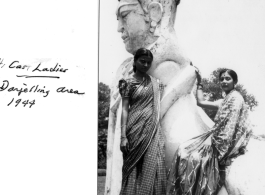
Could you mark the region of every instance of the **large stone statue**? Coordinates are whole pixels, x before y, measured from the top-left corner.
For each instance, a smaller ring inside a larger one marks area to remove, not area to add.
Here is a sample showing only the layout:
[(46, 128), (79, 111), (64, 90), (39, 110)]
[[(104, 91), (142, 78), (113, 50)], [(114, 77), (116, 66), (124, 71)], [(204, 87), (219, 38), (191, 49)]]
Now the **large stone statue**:
[[(191, 62), (183, 53), (179, 47), (179, 45), (174, 28), (174, 23), (179, 0), (120, 0), (117, 7), (118, 29), (124, 42), (126, 50), (133, 55), (137, 49), (142, 47), (150, 49), (154, 57), (152, 66), (147, 73), (161, 80), (164, 85), (164, 90), (161, 101), (161, 125), (166, 141), (166, 166), (169, 168), (175, 152), (180, 143), (206, 131), (214, 124), (205, 114), (202, 110), (197, 107), (192, 91), (196, 78), (194, 68), (190, 67)], [(119, 195), (122, 177), (122, 154), (120, 150), (120, 137), (121, 99), (118, 89), (118, 81), (122, 78), (128, 78), (132, 73), (133, 58), (129, 58), (122, 63), (117, 71), (116, 76), (111, 86), (111, 100), (108, 133), (107, 158), (107, 175), (106, 180), (105, 195)], [(223, 195), (227, 194), (223, 189), (221, 193)]]
[[(180, 142), (206, 131), (208, 127), (202, 120), (198, 112), (192, 91), (196, 77), (194, 70), (190, 65), (190, 61), (180, 50), (176, 35), (174, 28), (174, 24), (177, 6), (180, 1), (170, 0), (159, 1), (143, 0), (120, 0), (117, 10), (118, 23), (118, 29), (125, 44), (126, 49), (129, 53), (134, 54), (136, 50), (142, 47), (148, 48), (152, 51), (154, 58), (153, 62), (148, 74), (160, 79), (165, 86), (161, 104), (162, 129), (167, 139), (166, 144), (167, 151), (166, 156), (166, 161), (167, 167), (169, 167), (175, 151)], [(109, 120), (107, 162), (107, 174), (105, 194), (115, 195), (119, 193), (121, 181), (122, 155), (119, 148), (120, 140), (120, 132), (121, 98), (119, 94), (117, 86), (120, 79), (129, 77), (132, 71), (133, 58), (126, 59), (118, 70), (115, 78), (111, 87), (111, 104)]]

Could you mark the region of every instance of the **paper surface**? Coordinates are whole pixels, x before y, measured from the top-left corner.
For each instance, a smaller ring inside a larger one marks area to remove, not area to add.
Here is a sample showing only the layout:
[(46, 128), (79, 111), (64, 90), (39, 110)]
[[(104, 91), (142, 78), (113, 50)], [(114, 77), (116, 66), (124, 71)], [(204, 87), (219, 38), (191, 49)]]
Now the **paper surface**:
[[(0, 194), (7, 195), (23, 194), (32, 195), (40, 194), (59, 195), (77, 194), (81, 195), (96, 192), (96, 171), (97, 111), (97, 31), (96, 8), (93, 12), (86, 9), (91, 6), (97, 7), (97, 1), (88, 5), (88, 1), (53, 1), (49, 0), (45, 1), (9, 1), (3, 0), (1, 4), (0, 21), (1, 25), (0, 40), (0, 152)], [(89, 185), (94, 186), (88, 189)], [(90, 20), (94, 16), (94, 21)], [(94, 163), (90, 160), (94, 158)]]

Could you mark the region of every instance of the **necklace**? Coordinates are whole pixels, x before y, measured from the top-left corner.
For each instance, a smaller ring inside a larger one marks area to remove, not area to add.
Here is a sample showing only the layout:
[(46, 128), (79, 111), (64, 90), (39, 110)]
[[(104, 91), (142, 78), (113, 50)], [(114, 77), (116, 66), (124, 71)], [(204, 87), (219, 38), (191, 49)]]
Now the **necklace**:
[(141, 78), (139, 78), (134, 75), (133, 77), (134, 77), (137, 81), (142, 82), (146, 80), (146, 76), (140, 77), (142, 76), (138, 76)]
[[(139, 82), (141, 83), (144, 82), (148, 78), (148, 75), (145, 75), (145, 76), (141, 77), (141, 79), (138, 78), (135, 75), (133, 76)], [(147, 85), (147, 83), (143, 83), (144, 86), (143, 87), (146, 90), (148, 90), (148, 87), (146, 86)], [(145, 86), (145, 87), (144, 87)]]

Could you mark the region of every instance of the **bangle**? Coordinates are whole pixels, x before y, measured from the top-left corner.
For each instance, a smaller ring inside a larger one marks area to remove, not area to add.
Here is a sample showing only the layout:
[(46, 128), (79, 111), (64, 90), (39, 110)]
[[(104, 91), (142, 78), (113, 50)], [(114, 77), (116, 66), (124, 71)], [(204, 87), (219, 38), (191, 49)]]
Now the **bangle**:
[(124, 139), (128, 138), (125, 136), (121, 136), (121, 140)]

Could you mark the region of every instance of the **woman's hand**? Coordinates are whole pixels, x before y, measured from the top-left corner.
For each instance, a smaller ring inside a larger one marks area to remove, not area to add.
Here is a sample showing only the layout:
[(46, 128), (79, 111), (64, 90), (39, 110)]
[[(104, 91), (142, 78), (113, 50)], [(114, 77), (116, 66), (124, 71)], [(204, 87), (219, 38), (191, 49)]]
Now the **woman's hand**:
[(197, 84), (200, 84), (202, 79), (201, 74), (198, 68), (191, 63), (190, 65), (194, 67), (195, 69), (195, 71), (197, 79)]
[(202, 79), (201, 74), (198, 68), (194, 66), (195, 67), (195, 71), (197, 79), (197, 85), (200, 84), (201, 84)]
[(129, 151), (129, 143), (127, 138), (125, 137), (123, 137), (121, 138), (120, 149), (124, 155), (127, 155)]

